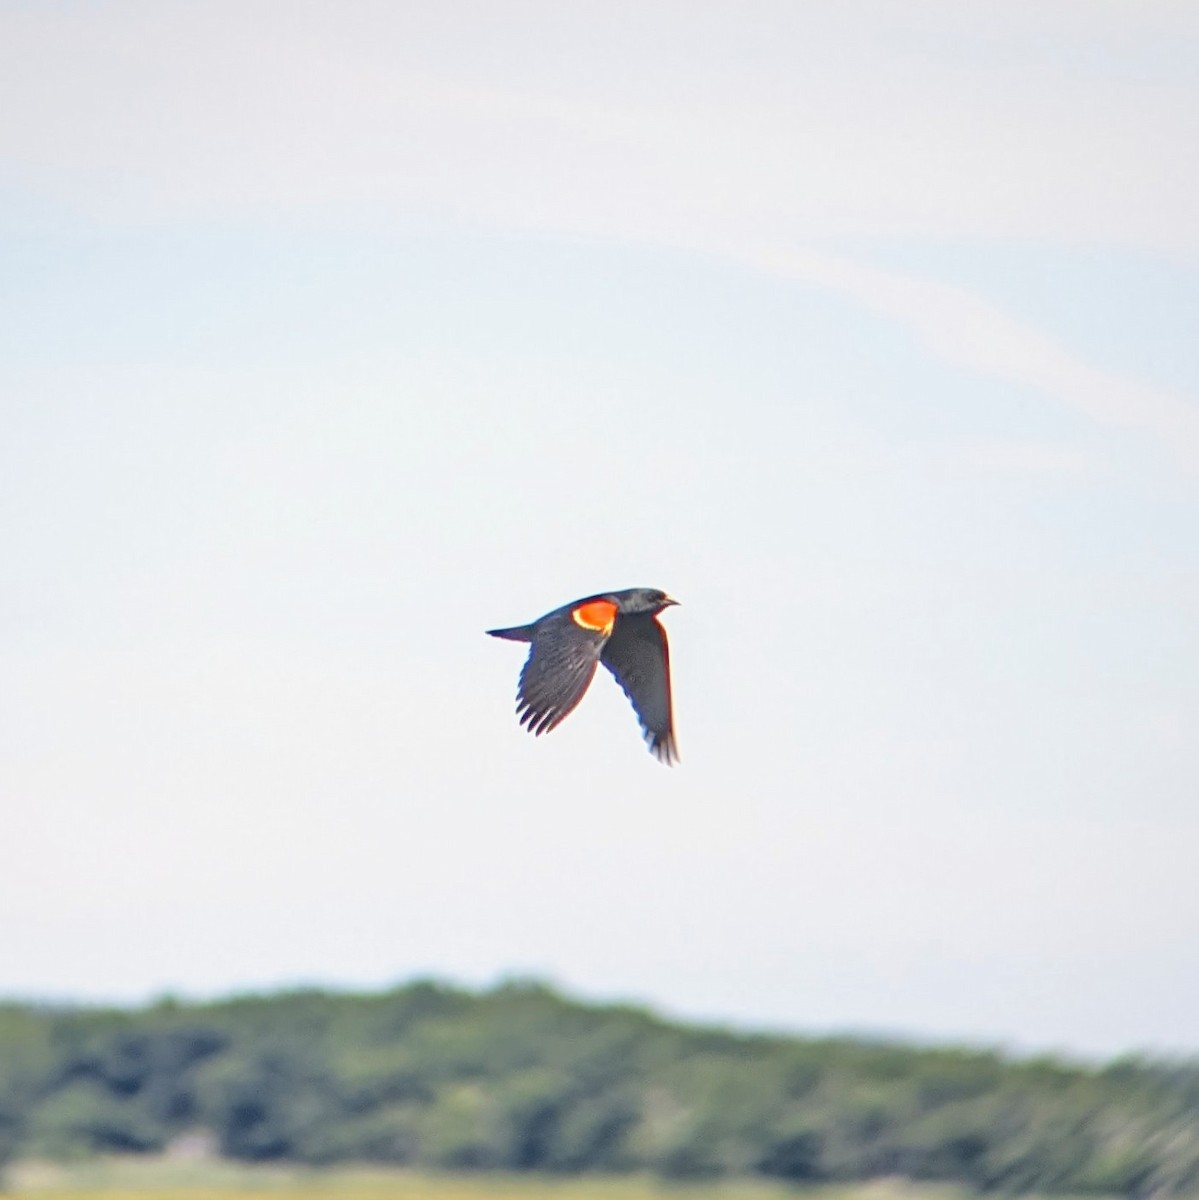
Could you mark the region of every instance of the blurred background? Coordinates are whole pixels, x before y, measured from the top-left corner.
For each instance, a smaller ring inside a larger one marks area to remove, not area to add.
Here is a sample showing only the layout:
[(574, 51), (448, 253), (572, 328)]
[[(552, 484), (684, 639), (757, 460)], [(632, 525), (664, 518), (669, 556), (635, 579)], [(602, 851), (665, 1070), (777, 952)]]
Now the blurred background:
[[(1181, 3), (680, 3), (74, 2), (0, 3), (0, 774), (5, 830), (0, 889), (0, 993), (15, 1000), (123, 1004), (305, 986), (369, 990), (428, 975), (473, 989), (531, 976), (593, 1001), (632, 1001), (676, 1018), (798, 1034), (861, 1033), (1105, 1059), (1131, 1050), (1189, 1055), (1199, 1044), (1199, 639), (1199, 208), (1199, 10)], [(637, 584), (667, 589), (681, 766), (665, 771), (646, 753), (624, 696), (604, 677), (552, 738), (528, 738), (511, 711), (522, 650), (482, 636), (585, 594)]]

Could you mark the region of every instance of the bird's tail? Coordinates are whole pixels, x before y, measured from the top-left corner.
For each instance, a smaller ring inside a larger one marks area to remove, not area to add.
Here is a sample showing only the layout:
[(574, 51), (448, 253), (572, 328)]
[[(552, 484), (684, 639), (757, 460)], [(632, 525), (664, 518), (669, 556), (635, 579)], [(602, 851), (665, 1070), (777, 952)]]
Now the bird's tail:
[(532, 641), (533, 630), (531, 625), (497, 629), (485, 631), (491, 636), (521, 642), (528, 642)]

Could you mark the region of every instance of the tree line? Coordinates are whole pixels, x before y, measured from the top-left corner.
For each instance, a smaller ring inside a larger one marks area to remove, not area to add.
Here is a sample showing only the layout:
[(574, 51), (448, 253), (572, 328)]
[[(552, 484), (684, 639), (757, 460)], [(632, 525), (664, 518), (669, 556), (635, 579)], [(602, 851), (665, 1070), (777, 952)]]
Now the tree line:
[(579, 1172), (649, 1171), (674, 1180), (757, 1175), (804, 1183), (892, 1176), (959, 1183), (982, 1191), (1164, 1196), (1199, 1194), (1199, 1065), (1129, 1059), (1098, 1066), (851, 1038), (814, 1039), (749, 1034), (669, 1023), (635, 1007), (579, 1004), (538, 983), (510, 983), (480, 994), (424, 980), (378, 994), (356, 995), (309, 990), (196, 1004), (165, 1000), (137, 1010), (0, 1005), (0, 1163), (15, 1156), (65, 1158), (100, 1153), (157, 1153), (181, 1137), (203, 1131), (227, 1157), (249, 1161), (396, 1163), (432, 1169)]

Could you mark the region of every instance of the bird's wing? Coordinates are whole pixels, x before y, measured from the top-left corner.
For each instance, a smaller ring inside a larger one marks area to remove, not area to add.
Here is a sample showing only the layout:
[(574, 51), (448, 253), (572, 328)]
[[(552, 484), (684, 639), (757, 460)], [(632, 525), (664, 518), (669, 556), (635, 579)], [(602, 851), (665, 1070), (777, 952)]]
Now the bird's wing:
[(531, 650), (520, 676), (517, 710), (521, 724), (536, 735), (550, 731), (564, 719), (580, 701), (594, 675), (604, 637), (602, 632), (583, 627), (565, 614), (550, 616), (539, 622), (533, 636)]
[(636, 711), (651, 752), (667, 766), (678, 758), (673, 729), (668, 643), (665, 631), (652, 614), (618, 616), (611, 636), (602, 648), (600, 659), (621, 685)]

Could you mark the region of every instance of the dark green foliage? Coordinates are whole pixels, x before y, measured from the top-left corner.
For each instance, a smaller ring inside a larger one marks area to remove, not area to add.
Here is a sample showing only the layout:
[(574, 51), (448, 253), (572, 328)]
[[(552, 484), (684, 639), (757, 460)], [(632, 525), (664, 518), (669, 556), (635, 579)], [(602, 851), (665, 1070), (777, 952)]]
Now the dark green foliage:
[(802, 1040), (672, 1026), (634, 1008), (577, 1005), (538, 984), (509, 984), (479, 995), (424, 981), (374, 996), (306, 991), (204, 1004), (166, 1002), (138, 1011), (0, 1006), (0, 1161), (17, 1154), (54, 1156), (160, 1151), (182, 1134), (206, 1130), (224, 1155), (243, 1160), (312, 1163), (368, 1161), (462, 1170), (652, 1171), (677, 1181), (754, 1174), (801, 1184), (897, 1175), (1003, 1193), (1042, 1192), (1144, 1196), (1199, 1195), (1199, 1067), (1124, 1059), (1098, 1070), (1051, 1060), (1013, 1061), (993, 1053), (842, 1039)]

